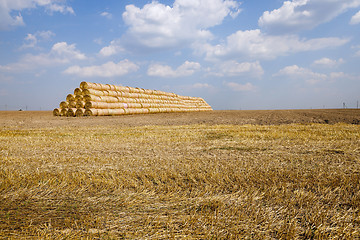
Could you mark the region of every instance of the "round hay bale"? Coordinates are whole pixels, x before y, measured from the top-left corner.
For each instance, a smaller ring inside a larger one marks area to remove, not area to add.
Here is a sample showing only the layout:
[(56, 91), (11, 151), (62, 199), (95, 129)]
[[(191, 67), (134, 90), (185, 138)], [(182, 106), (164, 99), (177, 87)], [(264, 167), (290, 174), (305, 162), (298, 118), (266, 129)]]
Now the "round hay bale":
[(74, 100), (75, 101), (70, 101), (68, 105), (70, 109), (71, 108), (76, 108), (76, 101)]
[(84, 100), (82, 95), (76, 95), (75, 100), (76, 102), (81, 101), (83, 101)]
[(66, 116), (67, 114), (68, 108), (63, 108), (62, 110), (61, 108), (60, 116)]
[(53, 111), (53, 116), (60, 116), (61, 110), (60, 108), (55, 108)]
[(76, 108), (79, 109), (81, 108), (85, 108), (85, 102), (83, 101), (77, 101), (76, 104)]
[(69, 108), (66, 115), (68, 117), (74, 117), (75, 115), (75, 113), (77, 109), (75, 108)]
[(75, 101), (75, 95), (73, 94), (68, 94), (66, 98), (66, 99), (68, 102), (73, 101)]
[(96, 89), (97, 86), (96, 83), (86, 82), (84, 81), (80, 83), (80, 87), (82, 90), (87, 89)]
[(75, 88), (74, 93), (76, 95), (82, 95), (82, 90), (79, 88)]
[(84, 116), (97, 116), (98, 114), (98, 109), (92, 108), (88, 109), (86, 109), (84, 113)]
[(109, 86), (109, 90), (113, 91), (117, 90), (116, 89), (115, 85), (107, 84), (105, 84)]
[(152, 95), (153, 94), (153, 90), (147, 89), (146, 90), (145, 88), (144, 93), (148, 95)]
[(101, 97), (89, 94), (90, 95), (85, 95), (84, 98), (86, 102), (91, 101), (95, 101), (99, 102), (102, 101)]
[(116, 86), (115, 85), (116, 91), (123, 92), (129, 92), (129, 90), (130, 92), (129, 87), (121, 86)]
[(62, 101), (59, 105), (61, 109), (68, 108), (68, 102), (66, 101)]
[(149, 109), (149, 113), (159, 113), (160, 111), (160, 109), (158, 108), (149, 108), (148, 111)]
[(105, 95), (104, 91), (93, 89), (86, 89), (82, 91), (83, 95), (90, 95), (101, 96), (105, 96)]
[(77, 117), (81, 117), (84, 116), (85, 110), (84, 108), (78, 108), (75, 113), (76, 118)]

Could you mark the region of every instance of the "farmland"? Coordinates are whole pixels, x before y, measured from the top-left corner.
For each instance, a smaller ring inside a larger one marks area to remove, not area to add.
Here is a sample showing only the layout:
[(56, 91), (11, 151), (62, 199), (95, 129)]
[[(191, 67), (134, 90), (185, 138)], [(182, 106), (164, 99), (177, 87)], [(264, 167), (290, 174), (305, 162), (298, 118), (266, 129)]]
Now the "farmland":
[(0, 238), (30, 238), (67, 239), (89, 238), (112, 239), (290, 239), (352, 239), (360, 237), (360, 110), (338, 110), (224, 111), (77, 118), (53, 117), (51, 112), (0, 112)]

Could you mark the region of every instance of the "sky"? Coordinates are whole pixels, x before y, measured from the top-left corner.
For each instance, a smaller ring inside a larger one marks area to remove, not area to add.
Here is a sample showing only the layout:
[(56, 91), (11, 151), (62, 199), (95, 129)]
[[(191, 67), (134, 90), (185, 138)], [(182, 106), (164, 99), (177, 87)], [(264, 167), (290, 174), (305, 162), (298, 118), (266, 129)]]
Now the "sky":
[(198, 0), (105, 0), (0, 0), (0, 110), (53, 110), (83, 81), (161, 90), (181, 95), (202, 97), (216, 110), (307, 109), (338, 108), (356, 108), (360, 99), (360, 0)]

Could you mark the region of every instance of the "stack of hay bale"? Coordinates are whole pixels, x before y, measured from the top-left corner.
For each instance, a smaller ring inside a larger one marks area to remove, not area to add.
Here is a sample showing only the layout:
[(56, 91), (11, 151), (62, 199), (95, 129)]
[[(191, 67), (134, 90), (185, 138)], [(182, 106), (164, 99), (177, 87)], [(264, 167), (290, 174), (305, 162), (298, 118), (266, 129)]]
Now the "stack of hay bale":
[(67, 95), (66, 100), (60, 103), (60, 107), (53, 110), (54, 116), (103, 116), (114, 115), (135, 114), (158, 113), (181, 112), (206, 111), (210, 111), (213, 109), (202, 98), (196, 97), (180, 96), (174, 93), (170, 93), (161, 91), (112, 85), (86, 82), (81, 82), (80, 87), (75, 89), (73, 94)]

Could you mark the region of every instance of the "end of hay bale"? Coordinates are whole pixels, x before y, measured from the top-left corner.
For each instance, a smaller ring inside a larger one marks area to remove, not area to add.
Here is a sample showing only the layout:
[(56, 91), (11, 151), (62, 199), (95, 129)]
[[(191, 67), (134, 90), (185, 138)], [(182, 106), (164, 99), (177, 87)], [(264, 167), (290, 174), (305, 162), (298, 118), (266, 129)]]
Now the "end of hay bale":
[(68, 102), (73, 101), (75, 101), (75, 95), (73, 94), (68, 94), (66, 98), (66, 99)]
[(66, 115), (68, 117), (75, 117), (75, 114), (77, 109), (75, 108), (69, 108)]
[(60, 108), (55, 108), (53, 111), (53, 116), (60, 116), (61, 110)]
[(78, 108), (75, 113), (76, 118), (77, 117), (81, 117), (84, 116), (85, 112), (85, 109), (83, 108)]
[(59, 105), (61, 109), (68, 108), (68, 102), (66, 101), (62, 101)]

